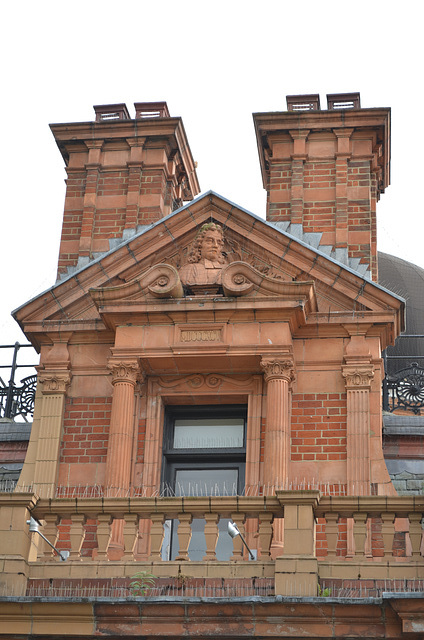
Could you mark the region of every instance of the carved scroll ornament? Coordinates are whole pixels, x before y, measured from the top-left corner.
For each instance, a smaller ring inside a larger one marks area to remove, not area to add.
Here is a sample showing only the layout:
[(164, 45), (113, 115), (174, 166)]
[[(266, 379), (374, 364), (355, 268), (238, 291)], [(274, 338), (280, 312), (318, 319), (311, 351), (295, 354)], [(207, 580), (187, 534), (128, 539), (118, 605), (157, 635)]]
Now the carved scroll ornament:
[(134, 300), (142, 298), (150, 293), (152, 297), (161, 298), (174, 298), (183, 297), (183, 288), (177, 270), (171, 265), (161, 263), (153, 266), (137, 278), (125, 284), (114, 287), (109, 287), (94, 289), (90, 289), (90, 295), (98, 306), (106, 303), (123, 300)]
[(268, 276), (260, 272), (249, 264), (241, 261), (236, 261), (225, 267), (222, 273), (222, 285), (224, 290), (224, 294), (229, 297), (247, 295), (253, 291), (258, 289), (262, 294), (273, 295), (290, 299), (302, 300), (311, 304), (311, 310), (317, 310), (313, 287), (313, 283), (308, 281), (302, 282), (284, 281), (278, 278)]

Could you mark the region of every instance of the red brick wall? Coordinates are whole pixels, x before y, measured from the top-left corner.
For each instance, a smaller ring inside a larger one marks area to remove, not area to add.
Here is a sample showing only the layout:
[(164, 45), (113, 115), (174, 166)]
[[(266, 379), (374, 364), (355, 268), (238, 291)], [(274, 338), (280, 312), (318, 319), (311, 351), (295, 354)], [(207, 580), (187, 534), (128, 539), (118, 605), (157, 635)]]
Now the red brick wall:
[[(326, 535), (326, 526), (324, 518), (318, 518), (316, 525), (316, 557), (325, 557), (328, 553), (328, 549)], [(338, 524), (338, 535), (336, 549), (336, 556), (346, 556), (347, 552), (347, 518), (340, 518)]]
[(346, 460), (346, 418), (347, 414), (346, 393), (321, 393), (319, 394), (293, 394), (292, 409), (292, 438), (291, 457), (292, 461), (311, 460)]
[[(176, 196), (175, 187), (172, 180), (167, 181), (164, 168), (144, 169), (140, 167), (132, 167), (130, 176), (127, 168), (113, 171), (103, 169), (84, 171), (69, 169), (59, 259), (58, 274), (64, 273), (68, 267), (76, 265), (79, 255), (91, 256), (96, 252), (109, 251), (109, 239), (122, 237), (125, 228), (134, 228), (139, 224), (150, 224), (171, 212), (171, 205)], [(81, 234), (86, 238), (84, 248), (79, 247)], [(84, 204), (84, 197), (90, 195), (89, 204)], [(130, 202), (126, 202), (129, 191), (131, 195)]]
[[(304, 232), (318, 232), (323, 233), (321, 244), (336, 247), (348, 247), (348, 257), (360, 258), (362, 263), (370, 264), (375, 277), (376, 275), (376, 201), (377, 185), (368, 160), (349, 160), (346, 165), (347, 172), (336, 168), (336, 161), (330, 159), (317, 162), (306, 162), (302, 165), (298, 160), (288, 163), (271, 164), (269, 170), (268, 189), (267, 218), (273, 222), (286, 221), (302, 224)], [(340, 180), (340, 187), (346, 187), (346, 193), (340, 202), (336, 202), (336, 187)], [(336, 224), (340, 238), (336, 239)]]
[(267, 212), (267, 218), (275, 222), (280, 221), (290, 221), (291, 217), (290, 189), (291, 187), (291, 163), (282, 163), (270, 165), (270, 173), (268, 181)]
[(60, 463), (81, 463), (106, 462), (107, 447), (111, 413), (111, 397), (81, 397), (79, 398), (67, 398), (65, 407), (64, 422), (64, 431), (62, 439)]

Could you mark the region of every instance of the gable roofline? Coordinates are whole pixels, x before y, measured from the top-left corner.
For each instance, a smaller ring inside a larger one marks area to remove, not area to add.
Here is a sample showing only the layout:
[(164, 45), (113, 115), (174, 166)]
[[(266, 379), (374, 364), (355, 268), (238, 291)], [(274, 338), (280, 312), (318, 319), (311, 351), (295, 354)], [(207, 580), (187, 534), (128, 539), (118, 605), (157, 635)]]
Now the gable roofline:
[(16, 316), (22, 309), (44, 295), (49, 294), (54, 296), (53, 291), (59, 287), (75, 278), (80, 274), (95, 265), (100, 263), (105, 257), (109, 256), (128, 245), (148, 232), (172, 219), (183, 211), (188, 210), (204, 199), (211, 198), (216, 198), (244, 213), (270, 229), (277, 232), (289, 240), (289, 246), (293, 243), (297, 244), (314, 253), (343, 270), (363, 281), (363, 287), (366, 284), (371, 285), (382, 292), (391, 296), (400, 302), (405, 304), (405, 299), (366, 277), (340, 261), (292, 234), (280, 228), (277, 223), (273, 223), (264, 219), (212, 190), (209, 190), (165, 217), (149, 225), (143, 225), (142, 229), (122, 241), (112, 239), (114, 246), (108, 251), (102, 253), (63, 278), (55, 282), (52, 286), (41, 292), (12, 311), (11, 314), (18, 323)]

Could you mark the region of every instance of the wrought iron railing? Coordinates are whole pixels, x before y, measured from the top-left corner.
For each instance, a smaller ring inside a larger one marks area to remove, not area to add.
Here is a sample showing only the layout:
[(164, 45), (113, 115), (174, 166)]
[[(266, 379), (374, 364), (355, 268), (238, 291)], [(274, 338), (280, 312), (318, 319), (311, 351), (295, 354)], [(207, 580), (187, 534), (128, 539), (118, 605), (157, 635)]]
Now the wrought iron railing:
[(395, 374), (391, 376), (386, 375), (383, 384), (383, 410), (393, 412), (397, 409), (402, 409), (408, 411), (412, 411), (415, 415), (419, 415), (424, 408), (424, 369), (414, 361), (411, 365), (400, 370)]
[(20, 382), (20, 386), (15, 384), (15, 375), (18, 368), (33, 369), (35, 365), (29, 364), (18, 364), (17, 360), (19, 349), (27, 347), (33, 349), (32, 344), (21, 344), (17, 342), (13, 345), (0, 345), (0, 349), (13, 349), (13, 356), (11, 364), (0, 364), (0, 369), (10, 369), (10, 378), (7, 385), (0, 375), (0, 418), (5, 418), (14, 419), (20, 416), (25, 422), (33, 416), (37, 376), (34, 374), (24, 377)]
[[(390, 412), (400, 410), (414, 413), (419, 416), (424, 410), (424, 335), (418, 334), (404, 334), (398, 338), (397, 346), (384, 353), (385, 378), (383, 382), (383, 410)], [(404, 355), (406, 351), (414, 355)]]

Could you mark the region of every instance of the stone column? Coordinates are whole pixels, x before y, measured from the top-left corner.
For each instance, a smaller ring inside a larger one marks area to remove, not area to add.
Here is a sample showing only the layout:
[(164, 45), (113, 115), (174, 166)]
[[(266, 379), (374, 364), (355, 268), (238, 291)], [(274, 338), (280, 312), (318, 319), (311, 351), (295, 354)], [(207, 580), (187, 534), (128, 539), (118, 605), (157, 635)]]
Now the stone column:
[(112, 374), (113, 395), (108, 445), (105, 483), (105, 487), (112, 495), (117, 497), (126, 495), (130, 484), (134, 423), (135, 389), (136, 384), (139, 379), (140, 370), (137, 360), (126, 361), (111, 359), (108, 366)]
[[(290, 385), (294, 378), (294, 366), (292, 357), (277, 357), (264, 357), (261, 362), (267, 387), (267, 404), (264, 451), (264, 470), (263, 477), (264, 493), (274, 493), (276, 489), (280, 489), (284, 487), (288, 479), (289, 473), (291, 427), (290, 422)], [(274, 534), (270, 552), (273, 558), (281, 554), (283, 546), (283, 521), (276, 519), (274, 523)]]
[[(139, 364), (136, 360), (122, 360), (113, 358), (107, 363), (112, 375), (113, 395), (106, 466), (105, 483), (106, 495), (113, 497), (123, 497), (127, 495), (130, 487), (131, 475), (134, 428), (135, 388), (140, 376)], [(111, 529), (111, 537), (109, 545), (109, 559), (113, 560), (120, 559), (124, 552), (123, 520), (114, 520)]]
[(287, 480), (290, 455), (290, 385), (294, 378), (293, 358), (262, 358), (261, 365), (264, 370), (264, 377), (267, 384), (267, 405), (264, 456), (265, 460), (263, 477), (265, 489), (269, 487), (281, 488)]

